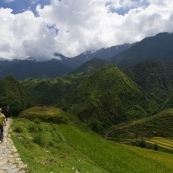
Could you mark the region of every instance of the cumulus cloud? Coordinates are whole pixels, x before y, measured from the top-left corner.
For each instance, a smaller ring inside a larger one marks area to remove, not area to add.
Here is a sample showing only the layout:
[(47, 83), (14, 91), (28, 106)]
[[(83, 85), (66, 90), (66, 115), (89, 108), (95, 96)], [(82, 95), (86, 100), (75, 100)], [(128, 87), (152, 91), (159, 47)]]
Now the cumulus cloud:
[[(173, 16), (173, 0), (94, 0), (61, 0), (63, 1), (55, 0), (51, 0), (50, 5), (45, 5), (42, 9), (40, 4), (36, 9), (39, 16), (35, 16), (31, 11), (26, 11), (22, 13), (14, 15), (11, 9), (0, 9), (0, 22), (1, 26), (0, 34), (1, 38), (0, 43), (0, 57), (8, 58), (9, 59), (18, 58), (22, 59), (30, 56), (40, 60), (50, 59), (53, 58), (53, 53), (58, 52), (66, 56), (71, 57), (78, 55), (78, 54), (88, 50), (95, 50), (104, 47), (110, 47), (110, 46), (139, 41), (145, 37), (154, 35), (160, 32), (173, 32), (173, 26), (172, 22)], [(123, 15), (118, 12), (122, 9), (127, 9)]]

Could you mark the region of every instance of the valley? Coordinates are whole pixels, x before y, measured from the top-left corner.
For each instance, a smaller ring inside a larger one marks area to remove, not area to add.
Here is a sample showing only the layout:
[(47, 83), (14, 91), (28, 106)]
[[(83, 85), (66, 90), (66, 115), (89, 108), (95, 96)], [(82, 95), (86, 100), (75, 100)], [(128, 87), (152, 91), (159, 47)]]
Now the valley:
[[(60, 56), (62, 60), (53, 60), (46, 62), (38, 62), (34, 60), (15, 60), (11, 62), (6, 61), (0, 62), (1, 69), (0, 72), (0, 107), (4, 108), (7, 104), (10, 108), (10, 115), (13, 120), (11, 135), (15, 145), (20, 153), (23, 162), (27, 164), (29, 173), (35, 173), (40, 172), (45, 173), (49, 172), (76, 173), (126, 173), (152, 173), (169, 173), (173, 172), (173, 84), (173, 75), (172, 38), (173, 34), (169, 33), (160, 33), (155, 36), (147, 38), (131, 45), (125, 45), (98, 50), (94, 53), (88, 52), (73, 58), (69, 59), (57, 53), (54, 56)], [(162, 40), (165, 46), (161, 44)]]

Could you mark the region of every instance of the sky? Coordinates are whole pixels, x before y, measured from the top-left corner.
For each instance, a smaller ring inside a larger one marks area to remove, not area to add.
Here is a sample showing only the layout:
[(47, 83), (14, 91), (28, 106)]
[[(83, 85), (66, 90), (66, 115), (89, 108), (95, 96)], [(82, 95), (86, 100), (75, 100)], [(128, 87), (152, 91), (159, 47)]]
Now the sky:
[(113, 46), (140, 41), (146, 37), (153, 36), (161, 32), (173, 32), (173, 0), (0, 0), (0, 58), (4, 58), (9, 60), (16, 59), (26, 59), (28, 56), (40, 61), (48, 60), (54, 58), (59, 58), (54, 56), (55, 51), (67, 57), (74, 57), (85, 51), (92, 51)]

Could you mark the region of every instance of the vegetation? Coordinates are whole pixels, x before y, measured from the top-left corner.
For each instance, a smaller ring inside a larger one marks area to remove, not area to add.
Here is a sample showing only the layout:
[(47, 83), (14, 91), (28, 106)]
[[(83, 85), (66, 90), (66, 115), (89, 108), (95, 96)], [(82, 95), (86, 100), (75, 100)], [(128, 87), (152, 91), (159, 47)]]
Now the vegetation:
[[(156, 101), (160, 107), (160, 108), (164, 107), (161, 105), (169, 98), (172, 93), (173, 89), (173, 60), (165, 61), (155, 59), (151, 60), (147, 60), (136, 65), (126, 69), (126, 70), (123, 71), (138, 85), (148, 94), (148, 96)], [(169, 104), (171, 103), (166, 103)]]
[(22, 85), (15, 79), (11, 76), (9, 76), (1, 80), (0, 81), (0, 105), (2, 108), (6, 106), (8, 106), (10, 107), (10, 111), (13, 116), (17, 116), (21, 111), (27, 108), (37, 104), (39, 103), (27, 90), (23, 85)]
[[(70, 172), (90, 173), (108, 173), (112, 172), (121, 173), (125, 172), (130, 173), (138, 172), (143, 173), (154, 173), (173, 172), (173, 162), (172, 158), (173, 148), (173, 97), (172, 93), (173, 89), (173, 60), (165, 61), (152, 59), (136, 64), (138, 62), (150, 58), (156, 57), (162, 60), (165, 55), (168, 60), (172, 55), (170, 50), (172, 44), (171, 35), (163, 33), (151, 38), (147, 38), (140, 42), (135, 44), (129, 49), (113, 58), (109, 62), (95, 58), (92, 59), (70, 73), (60, 77), (52, 79), (46, 78), (49, 75), (56, 77), (57, 73), (54, 69), (61, 65), (55, 60), (49, 61), (49, 65), (45, 67), (43, 62), (39, 68), (34, 68), (33, 75), (37, 74), (37, 70), (42, 72), (53, 65), (55, 67), (46, 74), (43, 73), (42, 79), (29, 78), (19, 82), (11, 76), (5, 78), (0, 81), (0, 107), (10, 106), (10, 111), (13, 116), (12, 135), (13, 140), (24, 162), (28, 164), (28, 173), (41, 172), (45, 173), (49, 172), (72, 173)], [(74, 63), (71, 69), (79, 65), (83, 60), (68, 59), (55, 52), (55, 56), (61, 56), (63, 65), (66, 63)], [(122, 67), (137, 64), (122, 71), (115, 66), (110, 64), (110, 62), (116, 63)], [(7, 66), (6, 70), (10, 69), (9, 61), (4, 61), (0, 67)], [(59, 73), (63, 74), (69, 68), (64, 65), (64, 69), (59, 69)], [(26, 70), (24, 75), (32, 78), (31, 71)], [(162, 47), (164, 43), (168, 44), (161, 52), (158, 48)], [(23, 61), (23, 67), (28, 65), (28, 61)], [(37, 62), (30, 62), (29, 68)], [(23, 79), (21, 73), (17, 76)], [(16, 60), (12, 62), (19, 65)], [(15, 72), (19, 73), (20, 69)]]
[(30, 78), (25, 80), (21, 82), (28, 90), (31, 94), (35, 96), (42, 104), (55, 104), (61, 100), (65, 95), (74, 89), (84, 80), (89, 76), (93, 74), (95, 71), (104, 66), (108, 64), (107, 61), (102, 60), (97, 58), (94, 58), (80, 67), (73, 71), (69, 74), (64, 76), (52, 79), (34, 79)]
[(56, 105), (66, 111), (70, 112), (78, 116), (80, 120), (81, 120), (89, 124), (93, 129), (97, 129), (101, 132), (112, 124), (116, 124), (127, 121), (133, 119), (138, 119), (146, 116), (153, 113), (154, 106), (154, 102), (150, 101), (145, 95), (143, 91), (132, 81), (122, 72), (115, 66), (109, 66), (102, 68), (95, 73), (84, 81), (75, 89), (70, 93), (59, 103)]
[(167, 149), (167, 151), (173, 153), (173, 138), (168, 138), (158, 137), (154, 137), (149, 139), (148, 138), (147, 143), (152, 144), (154, 144), (154, 149), (156, 150), (160, 150)]
[[(24, 163), (28, 164), (28, 173), (35, 173), (40, 172), (44, 173), (51, 172), (60, 172), (69, 173), (79, 171), (80, 173), (84, 173), (88, 172), (93, 173), (106, 173), (111, 172), (122, 173), (126, 172), (131, 173), (138, 172), (143, 173), (150, 172), (154, 173), (171, 172), (173, 171), (173, 164), (172, 155), (152, 150), (143, 149), (135, 147), (120, 144), (103, 139), (96, 134), (90, 131), (82, 130), (86, 128), (84, 127), (79, 129), (71, 124), (61, 124), (57, 125), (55, 124), (38, 121), (38, 119), (33, 119), (31, 120), (19, 118), (14, 118), (12, 126), (13, 131), (12, 136), (14, 143), (17, 148)], [(38, 113), (36, 110), (36, 114)]]
[[(170, 153), (170, 148), (167, 148), (168, 144), (164, 146), (163, 147), (163, 143), (159, 142), (155, 139), (159, 139), (161, 141), (160, 139), (167, 141), (167, 143), (170, 143), (170, 141), (173, 137), (173, 109), (167, 109), (158, 114), (138, 120), (124, 123), (125, 124), (120, 124), (116, 126), (112, 126), (107, 132), (106, 135), (106, 139), (109, 139), (128, 144), (136, 145), (140, 146), (140, 142), (145, 139), (147, 143), (153, 144), (152, 146), (147, 144), (149, 149), (150, 148), (154, 148), (153, 147), (154, 144), (158, 144), (160, 149), (163, 151), (167, 151), (167, 149)], [(137, 143), (135, 142), (138, 141)]]

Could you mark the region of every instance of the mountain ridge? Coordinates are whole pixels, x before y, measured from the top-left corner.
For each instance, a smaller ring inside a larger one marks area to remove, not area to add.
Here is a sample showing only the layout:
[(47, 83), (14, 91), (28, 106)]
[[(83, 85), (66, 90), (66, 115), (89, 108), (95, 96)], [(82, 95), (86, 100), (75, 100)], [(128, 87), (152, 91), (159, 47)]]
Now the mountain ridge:
[(134, 65), (145, 60), (155, 58), (163, 60), (168, 60), (173, 58), (172, 53), (173, 55), (173, 33), (169, 33), (165, 32), (164, 33), (160, 33), (156, 35), (151, 37), (147, 37), (142, 40), (143, 41), (138, 42), (132, 46), (128, 49), (117, 55), (109, 59), (110, 62), (117, 65), (118, 67), (122, 68), (126, 68), (130, 66)]

